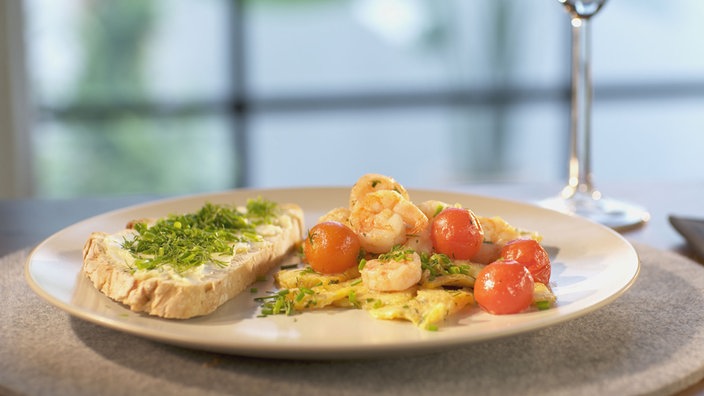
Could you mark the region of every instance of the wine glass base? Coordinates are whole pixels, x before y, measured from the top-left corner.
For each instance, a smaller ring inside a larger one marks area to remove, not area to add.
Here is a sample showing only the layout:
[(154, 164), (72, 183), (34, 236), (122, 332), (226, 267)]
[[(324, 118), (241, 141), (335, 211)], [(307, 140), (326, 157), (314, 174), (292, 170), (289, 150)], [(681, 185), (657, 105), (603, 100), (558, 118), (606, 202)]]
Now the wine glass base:
[(537, 205), (547, 208), (559, 211), (567, 214), (580, 216), (596, 222), (616, 230), (621, 231), (639, 226), (647, 222), (651, 218), (646, 209), (637, 205), (610, 198), (606, 198), (594, 199), (588, 196), (580, 196), (579, 194), (569, 198), (557, 197), (539, 201)]

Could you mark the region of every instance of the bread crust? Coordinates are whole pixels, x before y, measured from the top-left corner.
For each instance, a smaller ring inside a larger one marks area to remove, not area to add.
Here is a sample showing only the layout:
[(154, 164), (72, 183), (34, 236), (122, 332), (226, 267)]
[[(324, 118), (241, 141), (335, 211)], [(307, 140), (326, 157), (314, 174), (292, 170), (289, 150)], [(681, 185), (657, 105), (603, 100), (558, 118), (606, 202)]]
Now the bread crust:
[(280, 205), (283, 210), (280, 233), (264, 237), (265, 242), (259, 242), (246, 253), (236, 254), (228, 265), (223, 267), (210, 264), (206, 275), (195, 279), (185, 279), (172, 273), (155, 270), (131, 270), (127, 261), (115, 245), (116, 241), (134, 231), (128, 228), (114, 236), (104, 232), (92, 232), (84, 245), (82, 271), (97, 289), (112, 299), (124, 304), (134, 311), (171, 319), (185, 319), (210, 314), (223, 304), (241, 292), (259, 277), (269, 272), (293, 249), (300, 243), (303, 233), (304, 222), (302, 209), (297, 204)]

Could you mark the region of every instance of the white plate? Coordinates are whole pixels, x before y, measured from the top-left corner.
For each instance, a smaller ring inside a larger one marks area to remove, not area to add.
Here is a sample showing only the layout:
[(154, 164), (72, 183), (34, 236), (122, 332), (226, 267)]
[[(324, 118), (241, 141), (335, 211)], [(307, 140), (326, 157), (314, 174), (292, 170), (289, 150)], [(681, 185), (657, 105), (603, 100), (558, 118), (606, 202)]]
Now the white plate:
[(260, 196), (279, 202), (294, 202), (304, 207), (308, 228), (327, 210), (346, 205), (349, 190), (344, 188), (309, 188), (305, 189), (243, 190), (158, 201), (106, 213), (75, 224), (53, 235), (34, 249), (26, 262), (26, 279), (34, 291), (52, 304), (75, 316), (113, 329), (167, 343), (205, 350), (244, 355), (281, 358), (330, 359), (393, 356), (426, 352), (530, 331), (559, 323), (585, 314), (611, 302), (633, 283), (639, 271), (639, 260), (633, 247), (618, 234), (598, 224), (526, 204), (458, 193), (418, 190), (409, 192), (415, 202), (432, 199), (461, 204), (481, 215), (502, 217), (515, 226), (540, 232), (544, 237), (543, 244), (559, 249), (553, 260), (553, 289), (558, 299), (557, 307), (549, 310), (513, 315), (495, 316), (482, 312), (476, 307), (466, 310), (442, 325), (435, 332), (420, 330), (408, 322), (374, 320), (365, 311), (334, 309), (288, 316), (257, 317), (259, 305), (253, 299), (273, 289), (272, 283), (256, 283), (257, 293), (246, 291), (209, 316), (185, 320), (167, 320), (135, 313), (98, 292), (80, 272), (82, 245), (91, 231), (115, 232), (123, 228), (128, 220), (197, 210), (204, 202), (242, 204), (249, 198)]

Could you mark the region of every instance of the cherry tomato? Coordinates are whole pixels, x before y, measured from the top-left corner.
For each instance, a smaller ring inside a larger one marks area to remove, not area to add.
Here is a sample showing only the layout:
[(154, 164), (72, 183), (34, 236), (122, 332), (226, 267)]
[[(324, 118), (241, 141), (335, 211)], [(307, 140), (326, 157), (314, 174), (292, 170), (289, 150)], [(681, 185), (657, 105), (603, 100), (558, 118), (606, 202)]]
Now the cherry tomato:
[(431, 240), (435, 251), (439, 253), (445, 254), (454, 259), (465, 260), (471, 259), (480, 249), (484, 238), (484, 233), (482, 228), (475, 215), (471, 210), (462, 208), (448, 207), (440, 212), (433, 220), (431, 226)]
[(310, 229), (307, 237), (304, 242), (303, 247), (305, 258), (310, 266), (319, 273), (328, 274), (340, 273), (358, 264), (361, 248), (360, 241), (356, 233), (344, 224), (333, 221), (329, 221), (319, 223)]
[(529, 307), (533, 302), (534, 281), (527, 268), (515, 260), (506, 260), (502, 259), (489, 264), (479, 272), (475, 281), (474, 290), (474, 296), (478, 305), (488, 312), (496, 315), (518, 313)]
[(548, 285), (551, 274), (551, 266), (549, 254), (546, 251), (537, 241), (530, 239), (516, 239), (506, 244), (501, 251), (501, 257), (504, 259), (517, 261), (523, 265), (529, 270), (535, 281)]

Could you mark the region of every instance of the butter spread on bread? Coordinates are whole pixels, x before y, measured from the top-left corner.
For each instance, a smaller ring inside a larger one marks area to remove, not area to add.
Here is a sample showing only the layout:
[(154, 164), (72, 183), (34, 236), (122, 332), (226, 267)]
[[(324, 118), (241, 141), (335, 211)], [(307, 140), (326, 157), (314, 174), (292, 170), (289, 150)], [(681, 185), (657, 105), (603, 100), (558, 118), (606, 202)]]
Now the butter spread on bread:
[(198, 212), (170, 216), (156, 220), (144, 219), (131, 221), (124, 230), (113, 234), (94, 232), (90, 235), (83, 249), (83, 272), (97, 289), (112, 299), (128, 306), (131, 310), (165, 318), (184, 319), (209, 314), (245, 289), (259, 277), (269, 272), (283, 258), (300, 243), (303, 233), (304, 222), (302, 208), (293, 204), (277, 204), (260, 198), (249, 200), (246, 206), (239, 207), (206, 203)]

